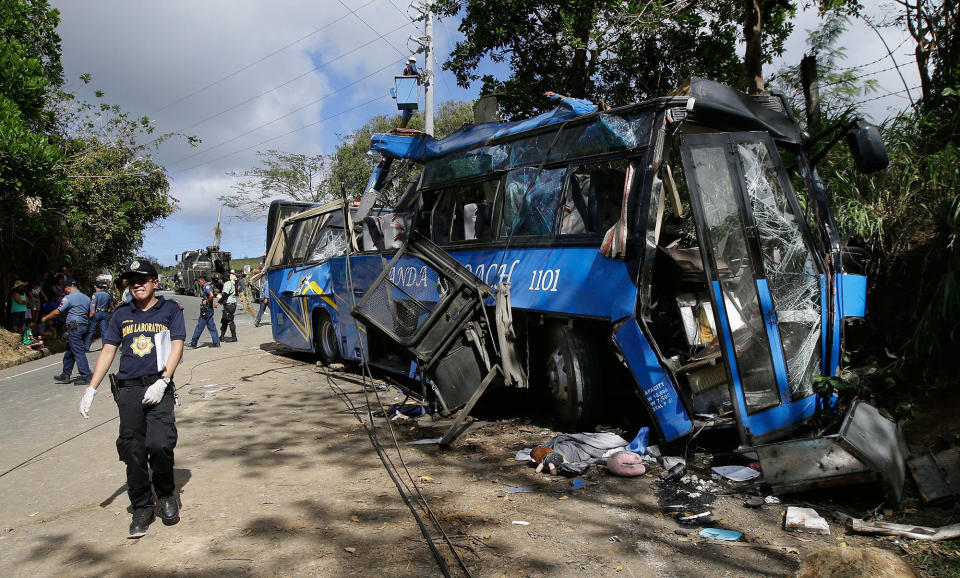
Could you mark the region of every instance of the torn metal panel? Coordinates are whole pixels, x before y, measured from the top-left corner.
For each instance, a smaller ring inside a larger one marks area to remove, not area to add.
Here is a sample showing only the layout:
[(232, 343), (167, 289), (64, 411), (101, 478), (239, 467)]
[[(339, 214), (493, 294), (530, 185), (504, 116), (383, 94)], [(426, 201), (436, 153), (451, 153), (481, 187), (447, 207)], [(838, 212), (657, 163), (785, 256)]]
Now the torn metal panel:
[(836, 486), (878, 481), (882, 481), (888, 499), (894, 504), (899, 504), (905, 473), (906, 444), (898, 424), (884, 417), (871, 405), (858, 401), (849, 410), (837, 434), (828, 436), (787, 441), (745, 448), (743, 452), (752, 451), (758, 455), (766, 481), (775, 493), (787, 493)]
[[(485, 303), (493, 299), (493, 290), (433, 243), (414, 232), (374, 282), (353, 311), (353, 316), (388, 339), (404, 347), (416, 358), (418, 366), (428, 380), (445, 416), (466, 405), (460, 417), (464, 418), (479, 396), (494, 379), (504, 379), (504, 373), (500, 368), (501, 359), (513, 364), (509, 378), (510, 382), (524, 382), (513, 340), (506, 333), (512, 333), (512, 322), (508, 316), (502, 319), (503, 327), (494, 328), (487, 316)], [(420, 280), (412, 285), (396, 283), (390, 274), (399, 267), (412, 268), (421, 272)]]

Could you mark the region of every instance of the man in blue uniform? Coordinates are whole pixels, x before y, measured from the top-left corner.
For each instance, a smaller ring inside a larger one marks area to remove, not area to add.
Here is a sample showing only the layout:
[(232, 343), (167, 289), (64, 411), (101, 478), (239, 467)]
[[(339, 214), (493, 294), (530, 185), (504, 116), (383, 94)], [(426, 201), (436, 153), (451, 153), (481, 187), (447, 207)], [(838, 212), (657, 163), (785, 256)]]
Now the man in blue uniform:
[(91, 377), (91, 373), (86, 356), (85, 338), (88, 330), (89, 322), (90, 298), (81, 292), (77, 287), (76, 280), (66, 278), (64, 288), (66, 294), (58, 308), (50, 312), (40, 320), (44, 323), (64, 313), (68, 348), (63, 357), (62, 373), (54, 377), (54, 383), (70, 383), (70, 377), (75, 363), (80, 374), (73, 382), (79, 385), (89, 385)]
[(194, 349), (198, 347), (198, 341), (205, 326), (209, 331), (213, 342), (212, 347), (220, 347), (220, 342), (214, 318), (214, 309), (216, 306), (216, 291), (213, 286), (203, 275), (198, 275), (198, 282), (201, 286), (201, 302), (200, 313), (194, 333), (188, 347)]
[(109, 294), (105, 290), (107, 286), (106, 282), (98, 282), (95, 286), (95, 291), (91, 297), (91, 301), (89, 314), (90, 324), (88, 332), (85, 339), (85, 350), (89, 351), (97, 329), (99, 328), (101, 336), (105, 335), (110, 317), (110, 313), (113, 303), (112, 299)]
[(154, 295), (159, 284), (155, 267), (145, 259), (138, 258), (129, 264), (121, 278), (128, 278), (133, 298), (129, 304), (118, 305), (103, 336), (103, 348), (97, 360), (90, 387), (86, 389), (80, 403), (80, 414), (87, 418), (98, 387), (107, 373), (119, 348), (121, 355), (119, 371), (111, 380), (111, 388), (119, 409), (119, 436), (116, 443), (120, 459), (126, 463), (128, 494), (133, 512), (128, 537), (138, 538), (144, 535), (155, 516), (153, 490), (158, 497), (160, 514), (165, 524), (175, 524), (179, 519), (179, 503), (175, 494), (174, 471), (174, 450), (178, 439), (174, 415), (175, 387), (172, 378), (182, 357), (186, 335), (182, 307), (175, 301)]

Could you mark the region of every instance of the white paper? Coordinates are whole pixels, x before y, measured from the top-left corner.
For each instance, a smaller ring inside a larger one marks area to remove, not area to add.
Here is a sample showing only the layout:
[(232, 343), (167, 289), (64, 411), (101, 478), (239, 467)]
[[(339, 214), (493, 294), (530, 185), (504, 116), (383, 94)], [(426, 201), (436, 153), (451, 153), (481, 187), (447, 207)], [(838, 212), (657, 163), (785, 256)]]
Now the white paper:
[(154, 338), (156, 350), (157, 368), (157, 372), (163, 372), (166, 366), (168, 360), (172, 352), (171, 335), (169, 330), (165, 330), (155, 333)]
[(712, 467), (712, 470), (716, 473), (728, 479), (738, 482), (750, 480), (759, 476), (760, 472), (746, 466), (728, 465), (726, 466), (722, 466)]

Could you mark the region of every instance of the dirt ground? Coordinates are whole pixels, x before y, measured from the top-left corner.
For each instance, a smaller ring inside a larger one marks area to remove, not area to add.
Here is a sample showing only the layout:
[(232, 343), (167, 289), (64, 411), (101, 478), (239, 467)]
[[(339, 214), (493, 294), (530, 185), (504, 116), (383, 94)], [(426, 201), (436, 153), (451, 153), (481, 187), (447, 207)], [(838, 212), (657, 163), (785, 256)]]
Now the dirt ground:
[[(695, 512), (663, 507), (693, 484), (659, 483), (656, 464), (641, 478), (619, 478), (598, 467), (581, 477), (586, 486), (573, 490), (574, 479), (545, 475), (513, 459), (517, 450), (544, 443), (559, 432), (524, 418), (479, 421), (448, 449), (405, 442), (440, 436), (441, 429), (429, 416), (405, 422), (375, 419), (375, 428), (366, 427), (368, 402), (375, 410), (403, 399), (398, 391), (385, 385), (365, 387), (357, 370), (331, 371), (271, 344), (261, 327), (258, 343), (196, 351), (176, 375), (182, 404), (178, 411), (177, 483), (183, 505), (181, 522), (167, 527), (157, 520), (142, 540), (127, 540), (128, 515), (123, 470), (115, 454), (116, 408), (107, 397), (99, 397), (81, 434), (0, 477), (0, 576), (217, 575), (281, 575), (438, 576), (443, 572), (397, 487), (399, 483), (452, 575), (466, 575), (453, 550), (472, 576), (785, 576), (795, 572), (804, 556), (835, 545), (883, 547), (901, 555), (914, 546), (894, 539), (849, 535), (832, 519), (830, 536), (786, 533), (781, 526), (786, 503), (748, 510), (743, 494), (729, 494), (733, 484), (715, 481), (721, 490), (698, 498), (711, 515), (684, 526), (675, 518)], [(824, 515), (836, 508), (857, 516), (879, 505), (883, 498), (862, 490), (851, 493), (790, 497), (790, 503), (811, 503)], [(696, 535), (702, 527), (727, 528), (744, 533), (744, 542), (713, 542)], [(690, 448), (692, 474), (709, 479), (708, 455)], [(369, 432), (374, 432), (388, 469), (374, 451)], [(65, 438), (75, 418), (63, 417)], [(637, 432), (616, 431), (628, 441)], [(441, 527), (455, 550), (441, 538)], [(887, 513), (896, 520), (903, 511)]]

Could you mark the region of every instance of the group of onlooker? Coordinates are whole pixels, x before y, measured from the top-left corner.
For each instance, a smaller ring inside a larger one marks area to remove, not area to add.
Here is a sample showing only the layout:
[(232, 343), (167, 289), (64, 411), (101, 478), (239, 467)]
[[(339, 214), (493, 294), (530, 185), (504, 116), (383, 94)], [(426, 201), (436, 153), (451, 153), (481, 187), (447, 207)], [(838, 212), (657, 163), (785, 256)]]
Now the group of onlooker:
[[(53, 340), (64, 339), (66, 327), (64, 317), (49, 314), (60, 308), (72, 287), (76, 287), (77, 283), (69, 277), (66, 267), (62, 267), (60, 272), (49, 272), (35, 276), (31, 282), (17, 280), (12, 284), (9, 294), (9, 329), (21, 335), (23, 345), (31, 349), (40, 349)], [(105, 328), (114, 305), (119, 299), (111, 281), (98, 280), (91, 288), (92, 299), (86, 322), (87, 326), (84, 343), (85, 349), (89, 350), (97, 330), (101, 331)]]

